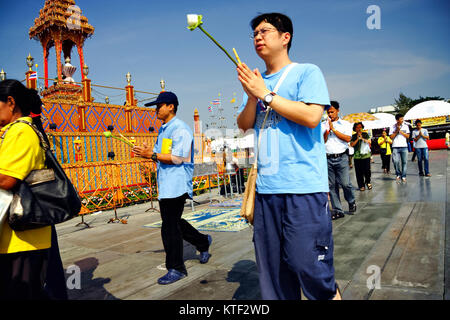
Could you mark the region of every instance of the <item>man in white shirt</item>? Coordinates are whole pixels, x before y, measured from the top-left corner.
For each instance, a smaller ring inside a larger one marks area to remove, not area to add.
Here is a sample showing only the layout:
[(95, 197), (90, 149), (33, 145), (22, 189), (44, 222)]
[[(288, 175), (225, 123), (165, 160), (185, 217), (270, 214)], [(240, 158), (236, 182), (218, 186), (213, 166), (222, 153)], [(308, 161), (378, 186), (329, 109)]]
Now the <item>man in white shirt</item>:
[(349, 205), (349, 213), (356, 211), (356, 206), (354, 192), (349, 176), (348, 143), (350, 141), (352, 133), (352, 128), (350, 123), (339, 118), (339, 103), (336, 101), (331, 101), (331, 106), (327, 111), (328, 117), (327, 121), (322, 124), (322, 128), (327, 156), (328, 170), (328, 177), (330, 192), (330, 196), (332, 208), (332, 220), (344, 217), (344, 214), (340, 200), (339, 191), (339, 186), (343, 186), (344, 196)]
[[(423, 168), (425, 170), (425, 174), (428, 178), (432, 175), (429, 173), (429, 159), (428, 146), (426, 141), (429, 140), (429, 135), (427, 129), (422, 128), (422, 123), (420, 119), (415, 122), (417, 129), (413, 131), (412, 136), (415, 143), (415, 148), (418, 160), (419, 175), (424, 176)], [(423, 167), (422, 160), (424, 163), (424, 168)]]
[(389, 135), (393, 142), (392, 145), (392, 159), (396, 173), (396, 178), (397, 182), (406, 182), (407, 167), (408, 145), (408, 140), (410, 135), (410, 131), (408, 126), (403, 122), (404, 119), (402, 114), (398, 114), (395, 116), (396, 120), (396, 124), (391, 127), (389, 131)]

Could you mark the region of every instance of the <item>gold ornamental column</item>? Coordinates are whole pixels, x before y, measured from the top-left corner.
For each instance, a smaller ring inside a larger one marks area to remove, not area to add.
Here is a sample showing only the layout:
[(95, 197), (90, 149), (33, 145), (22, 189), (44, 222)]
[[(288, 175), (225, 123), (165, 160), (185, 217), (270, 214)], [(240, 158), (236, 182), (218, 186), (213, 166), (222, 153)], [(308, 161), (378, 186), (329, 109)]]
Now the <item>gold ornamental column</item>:
[(134, 88), (135, 87), (131, 85), (131, 74), (128, 72), (126, 76), (127, 82), (128, 84), (125, 89), (126, 89), (126, 103), (125, 110), (126, 128), (125, 132), (132, 132), (132, 111), (134, 104), (135, 106)]
[[(26, 60), (28, 65), (29, 69), (26, 73), (26, 84), (27, 88), (35, 89), (36, 91), (37, 87), (37, 76), (33, 70), (32, 70), (34, 58), (29, 54)], [(34, 75), (33, 76), (33, 77), (30, 76)]]
[(83, 99), (84, 103), (83, 103), (79, 103), (78, 107), (79, 123), (79, 131), (84, 132), (88, 131), (87, 130), (86, 122), (86, 105), (85, 103), (89, 103), (92, 102), (91, 87), (91, 80), (87, 78), (88, 72), (89, 74), (89, 69), (87, 65), (85, 63), (82, 70), (82, 75), (83, 73), (84, 77), (82, 80), (82, 86)]

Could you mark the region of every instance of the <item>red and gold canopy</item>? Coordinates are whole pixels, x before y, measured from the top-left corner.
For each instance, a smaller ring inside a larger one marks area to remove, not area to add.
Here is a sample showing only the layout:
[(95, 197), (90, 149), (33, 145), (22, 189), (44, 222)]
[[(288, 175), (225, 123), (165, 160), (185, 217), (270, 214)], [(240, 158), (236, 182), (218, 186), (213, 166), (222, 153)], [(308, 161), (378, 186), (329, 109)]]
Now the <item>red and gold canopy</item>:
[[(84, 65), (84, 59), (83, 46), (86, 39), (93, 35), (94, 31), (94, 27), (89, 24), (87, 18), (83, 16), (80, 8), (76, 6), (74, 0), (46, 0), (43, 9), (41, 9), (38, 18), (34, 19), (34, 24), (29, 30), (29, 38), (40, 41), (43, 49), (44, 60), (45, 86), (48, 87), (48, 60), (49, 50), (55, 46), (57, 62), (57, 76), (59, 80), (62, 80), (61, 54), (64, 53), (64, 62), (67, 57), (71, 57), (72, 48), (76, 45), (80, 59), (80, 72)], [(82, 80), (86, 76), (82, 73)]]
[(80, 8), (76, 6), (74, 0), (46, 0), (45, 3), (44, 8), (40, 10), (39, 17), (35, 19), (34, 24), (29, 30), (30, 39), (41, 40), (50, 29), (63, 29), (69, 32), (81, 33), (86, 38), (90, 36), (94, 33), (94, 27), (89, 24), (87, 18), (81, 14)]

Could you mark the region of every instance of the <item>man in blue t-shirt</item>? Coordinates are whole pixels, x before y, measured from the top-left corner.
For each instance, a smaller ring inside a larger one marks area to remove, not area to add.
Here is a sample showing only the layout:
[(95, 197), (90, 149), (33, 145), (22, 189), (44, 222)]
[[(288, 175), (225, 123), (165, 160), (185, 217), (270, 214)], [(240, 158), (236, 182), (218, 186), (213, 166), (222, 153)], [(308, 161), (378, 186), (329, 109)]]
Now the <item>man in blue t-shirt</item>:
[[(431, 175), (429, 171), (429, 154), (428, 149), (427, 140), (429, 140), (429, 135), (427, 129), (422, 128), (422, 123), (420, 119), (417, 119), (415, 123), (416, 127), (412, 134), (412, 138), (415, 143), (415, 151), (417, 155), (418, 161), (419, 176), (424, 176), (430, 177)], [(425, 174), (423, 170), (423, 169), (425, 169)]]
[[(301, 288), (308, 299), (340, 299), (334, 275), (332, 227), (327, 193), (329, 192), (327, 162), (323, 137), (319, 124), (325, 107), (330, 105), (327, 87), (322, 73), (318, 67), (312, 64), (292, 64), (288, 54), (291, 43), (293, 31), (292, 22), (287, 16), (277, 13), (257, 15), (251, 22), (253, 43), (257, 54), (265, 62), (266, 70), (262, 75), (258, 69), (251, 70), (244, 62), (237, 67), (238, 77), (245, 92), (242, 105), (238, 111), (237, 125), (244, 131), (254, 129), (258, 135), (262, 132), (262, 138), (258, 159), (258, 171), (254, 218), (254, 242), (262, 299), (300, 299)], [(291, 68), (277, 92), (272, 92), (287, 68)], [(266, 112), (270, 112), (262, 131), (260, 131)]]
[(183, 239), (195, 246), (200, 253), (200, 263), (207, 263), (210, 257), (208, 250), (212, 241), (211, 236), (202, 234), (181, 217), (183, 212), (185, 200), (193, 197), (193, 189), (192, 180), (194, 167), (193, 146), (193, 137), (192, 130), (182, 121), (176, 117), (178, 102), (177, 96), (171, 92), (162, 91), (155, 101), (146, 104), (146, 106), (156, 105), (156, 112), (158, 119), (162, 120), (163, 124), (159, 131), (158, 137), (153, 150), (146, 144), (134, 147), (133, 152), (138, 156), (149, 158), (157, 163), (157, 173), (158, 197), (162, 221), (161, 233), (163, 244), (166, 254), (166, 267), (169, 273), (158, 279), (158, 284), (170, 284), (187, 276), (187, 272), (183, 258)]

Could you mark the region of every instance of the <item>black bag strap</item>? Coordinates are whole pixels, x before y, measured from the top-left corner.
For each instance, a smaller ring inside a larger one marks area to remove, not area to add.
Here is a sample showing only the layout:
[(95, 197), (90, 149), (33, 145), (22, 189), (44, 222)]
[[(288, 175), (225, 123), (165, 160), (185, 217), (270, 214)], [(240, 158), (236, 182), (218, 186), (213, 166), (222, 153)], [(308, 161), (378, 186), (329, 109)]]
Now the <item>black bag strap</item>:
[[(2, 143), (7, 131), (16, 123), (23, 123), (29, 125), (34, 131), (40, 140), (40, 144), (44, 151), (45, 162), (47, 169), (40, 169), (31, 171), (39, 171), (40, 178), (46, 174), (52, 174), (52, 180), (56, 173), (70, 184), (75, 192), (76, 191), (72, 183), (58, 161), (55, 157), (51, 150), (49, 145), (46, 141), (41, 131), (33, 124), (29, 122), (20, 119), (13, 122), (5, 131), (1, 137)], [(28, 184), (27, 180), (32, 173), (30, 173), (25, 180)], [(49, 170), (53, 171), (55, 173), (49, 173)]]

